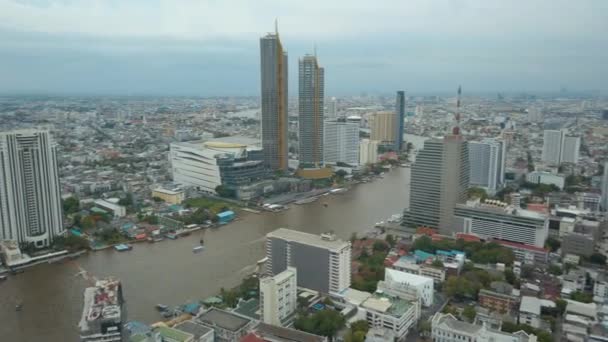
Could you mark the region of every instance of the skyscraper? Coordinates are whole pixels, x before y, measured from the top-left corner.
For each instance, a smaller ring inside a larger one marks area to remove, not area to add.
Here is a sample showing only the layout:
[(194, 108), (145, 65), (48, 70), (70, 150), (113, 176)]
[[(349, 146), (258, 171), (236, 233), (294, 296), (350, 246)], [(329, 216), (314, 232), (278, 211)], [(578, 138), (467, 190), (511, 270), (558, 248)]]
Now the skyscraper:
[(504, 183), (504, 179), (506, 151), (506, 145), (503, 140), (495, 139), (485, 139), (480, 142), (469, 142), (470, 180), (470, 185), (482, 187), (492, 194)]
[(287, 54), (283, 49), (277, 29), (274, 33), (270, 33), (260, 39), (261, 73), (261, 113), (262, 141), (265, 165), (272, 170), (287, 170), (288, 166), (288, 63)]
[(579, 159), (580, 143), (580, 137), (574, 136), (564, 135), (562, 140), (561, 163), (570, 163), (577, 164)]
[(344, 118), (340, 118), (335, 120), (326, 120), (324, 123), (324, 163), (334, 164), (341, 162), (356, 166), (359, 162), (359, 123), (350, 121)]
[(336, 97), (332, 97), (329, 102), (326, 115), (326, 119), (333, 119), (337, 117), (337, 101)]
[(397, 117), (396, 113), (392, 112), (378, 112), (370, 115), (369, 118), (370, 135), (370, 139), (379, 141), (383, 143), (387, 143), (394, 144), (396, 139), (395, 138), (397, 132), (396, 128), (397, 124)]
[(561, 162), (562, 137), (565, 133), (563, 131), (553, 130), (545, 130), (543, 140), (543, 147), (542, 154), (541, 158), (543, 162), (547, 163), (556, 164), (560, 164)]
[(305, 55), (299, 62), (299, 147), (300, 167), (320, 167), (323, 163), (323, 147), (324, 125), (323, 115), (324, 105), (324, 69), (318, 65), (317, 56)]
[(396, 119), (397, 121), (395, 126), (396, 130), (395, 139), (395, 151), (401, 151), (403, 147), (404, 122), (405, 116), (405, 91), (397, 91), (396, 102)]
[(30, 130), (20, 130), (0, 134), (0, 239), (15, 240), (22, 244), (30, 243), (39, 248), (49, 246), (55, 237), (63, 233), (62, 210), (61, 204), (56, 151), (54, 143), (48, 131)]
[(608, 212), (608, 162), (607, 160), (604, 164), (603, 174), (602, 178), (601, 189), (602, 198), (601, 196), (601, 206), (605, 212)]

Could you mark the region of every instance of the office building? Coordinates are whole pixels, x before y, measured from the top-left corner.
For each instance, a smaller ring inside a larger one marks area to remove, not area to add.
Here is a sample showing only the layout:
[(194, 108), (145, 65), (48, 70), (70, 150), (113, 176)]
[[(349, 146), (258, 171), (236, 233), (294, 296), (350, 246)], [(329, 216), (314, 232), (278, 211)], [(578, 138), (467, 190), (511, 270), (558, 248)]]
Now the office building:
[(80, 334), (80, 341), (85, 342), (118, 342), (125, 341), (123, 332), (124, 312), (124, 301), (121, 284), (119, 280), (111, 278), (96, 281), (95, 286), (84, 289), (84, 303), (83, 310), (79, 324)]
[(401, 151), (403, 148), (404, 123), (405, 117), (405, 91), (397, 91), (396, 100), (396, 119), (397, 121), (395, 127), (396, 131), (395, 136), (395, 151)]
[(360, 141), (359, 162), (360, 165), (372, 164), (378, 162), (378, 151), (379, 143), (380, 142), (368, 139), (363, 139)]
[(336, 97), (332, 97), (329, 102), (327, 107), (326, 118), (327, 119), (334, 119), (338, 117), (337, 101)]
[(397, 124), (397, 117), (396, 113), (392, 112), (378, 112), (370, 115), (368, 119), (369, 123), (370, 131), (370, 139), (379, 141), (386, 144), (394, 144), (396, 140)]
[(563, 255), (568, 254), (576, 255), (580, 256), (589, 257), (595, 252), (596, 240), (593, 234), (588, 234), (577, 232), (571, 232), (564, 235), (561, 246), (561, 251)]
[(331, 234), (315, 235), (283, 228), (280, 228), (266, 235), (267, 274), (276, 275), (284, 271), (289, 267), (295, 267), (298, 273), (307, 275), (297, 278), (298, 286), (328, 294), (333, 293), (338, 293), (349, 287), (351, 283), (351, 243), (340, 240)]
[(567, 135), (565, 130), (545, 130), (544, 134), (542, 156), (542, 161), (548, 164), (558, 165), (562, 163), (577, 163), (579, 158), (580, 142), (580, 137), (572, 136)]
[(457, 204), (455, 210), (456, 224), (461, 227), (463, 232), (467, 234), (474, 234), (484, 239), (497, 239), (526, 244), (539, 247), (543, 247), (548, 235), (548, 231), (549, 221), (548, 216), (532, 211), (516, 208), (499, 201), (490, 200), (485, 203), (480, 203), (478, 199), (477, 201), (468, 201), (467, 204)]
[(274, 33), (270, 33), (260, 39), (261, 75), (261, 121), (262, 145), (264, 153), (264, 160), (266, 167), (272, 170), (287, 170), (288, 166), (288, 61), (287, 54), (284, 50), (279, 37), (278, 30)]
[(469, 142), (470, 185), (484, 188), (488, 193), (493, 194), (503, 185), (504, 181), (506, 153), (506, 145), (503, 140), (495, 139), (486, 139), (480, 142)]
[(158, 187), (152, 191), (152, 198), (158, 198), (165, 202), (169, 204), (181, 204), (185, 199), (185, 191), (178, 187), (166, 188), (162, 187)]
[(434, 291), (434, 282), (433, 278), (418, 275), (394, 269), (386, 268), (385, 271), (384, 281), (380, 281), (378, 284), (378, 288), (391, 295), (408, 300), (420, 300), (423, 306), (428, 307), (433, 305)]
[(542, 161), (546, 163), (559, 165), (561, 162), (561, 156), (562, 140), (564, 135), (564, 131), (554, 130), (544, 130), (542, 157), (541, 155)]
[(197, 316), (195, 320), (197, 323), (214, 330), (215, 340), (217, 342), (240, 342), (241, 338), (246, 335), (252, 328), (256, 326), (256, 322), (246, 317), (233, 312), (226, 311), (213, 307), (212, 307)]
[(0, 239), (14, 240), (21, 244), (32, 244), (38, 248), (50, 246), (55, 238), (64, 233), (62, 217), (61, 194), (58, 173), (57, 159), (55, 143), (48, 131), (32, 130), (19, 130), (0, 134)]
[(265, 323), (278, 326), (288, 326), (294, 321), (297, 304), (297, 270), (292, 267), (288, 267), (285, 271), (279, 273), (273, 276), (268, 276), (260, 278), (260, 296), (261, 320)]
[(550, 185), (552, 184), (556, 186), (560, 189), (563, 189), (565, 185), (565, 177), (555, 174), (549, 172), (541, 171), (534, 171), (526, 174), (526, 181), (531, 183), (540, 184), (546, 184)]
[(319, 167), (323, 165), (323, 138), (324, 122), (323, 118), (324, 102), (324, 69), (319, 66), (316, 56), (306, 55), (299, 62), (299, 154), (300, 168)]
[(324, 123), (324, 155), (323, 159), (326, 164), (335, 164), (339, 162), (345, 163), (351, 165), (358, 165), (359, 161), (359, 123), (341, 118), (334, 120), (326, 120)]
[(602, 179), (601, 184), (601, 207), (604, 212), (608, 212), (608, 162), (607, 160), (604, 164)]
[(465, 341), (486, 342), (492, 341), (497, 342), (534, 342), (537, 340), (535, 335), (529, 335), (523, 331), (509, 333), (487, 327), (486, 325), (478, 325), (461, 321), (451, 314), (436, 313), (432, 316), (431, 323), (431, 337), (433, 341), (440, 342), (461, 342)]
[(428, 227), (438, 229), (441, 234), (451, 235), (454, 231), (454, 208), (457, 203), (462, 203), (466, 202), (470, 175), (469, 166), (468, 145), (461, 135), (449, 135), (442, 139), (429, 139), (424, 142), (424, 147), (418, 154), (415, 162), (412, 166), (410, 186), (410, 208), (404, 212), (402, 225), (415, 229), (419, 227)]
[(410, 301), (402, 299), (398, 297), (376, 292), (362, 302), (359, 308), (364, 313), (370, 329), (389, 332), (396, 340), (400, 340), (404, 339), (410, 329), (415, 326), (420, 318), (421, 312), (421, 306), (419, 301)]
[(234, 190), (240, 186), (248, 185), (263, 178), (266, 174), (263, 162), (263, 154), (256, 140), (238, 137), (216, 139), (206, 142), (198, 141), (171, 143), (169, 155), (174, 182), (183, 186), (195, 187), (199, 190), (212, 194), (216, 194), (216, 189), (220, 184), (232, 190)]

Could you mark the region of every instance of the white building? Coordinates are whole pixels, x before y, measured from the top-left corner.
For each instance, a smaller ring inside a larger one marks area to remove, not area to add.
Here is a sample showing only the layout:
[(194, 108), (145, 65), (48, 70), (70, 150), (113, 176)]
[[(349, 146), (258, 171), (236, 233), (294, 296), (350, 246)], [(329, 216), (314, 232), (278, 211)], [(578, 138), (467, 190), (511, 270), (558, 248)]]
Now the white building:
[(326, 234), (316, 235), (284, 228), (280, 228), (266, 235), (266, 256), (268, 260), (266, 264), (266, 274), (277, 275), (291, 266), (296, 268), (300, 274), (306, 274), (306, 276), (298, 277), (297, 282), (298, 286), (327, 294), (338, 294), (351, 286), (351, 242), (338, 239), (332, 234)]
[(607, 300), (608, 300), (608, 282), (604, 280), (598, 280), (594, 282), (593, 292), (595, 301), (603, 303)]
[(361, 305), (360, 308), (364, 313), (370, 328), (375, 329), (388, 331), (398, 340), (404, 339), (411, 327), (415, 326), (420, 318), (421, 310), (419, 301), (408, 301), (399, 298), (377, 293), (366, 299)]
[(548, 307), (555, 308), (555, 304), (553, 301), (541, 299), (535, 297), (527, 296), (523, 296), (521, 300), (519, 311), (519, 324), (526, 324), (538, 329), (541, 328), (541, 321), (542, 323), (541, 315), (542, 307)]
[(358, 165), (359, 161), (359, 123), (350, 121), (343, 119), (338, 119), (334, 120), (326, 120), (324, 123), (324, 159), (325, 163), (334, 164), (338, 162), (342, 162), (351, 165)]
[(186, 186), (190, 186), (215, 195), (216, 186), (232, 183), (228, 185), (249, 184), (255, 180), (263, 178), (264, 170), (262, 158), (262, 152), (258, 141), (242, 137), (229, 137), (205, 142), (201, 141), (171, 143), (169, 156), (174, 183)]
[(580, 137), (566, 135), (566, 130), (545, 130), (544, 133), (542, 157), (542, 161), (548, 164), (558, 165), (565, 162), (577, 164), (579, 158), (580, 142)]
[(378, 162), (378, 150), (379, 142), (377, 141), (366, 139), (362, 139), (360, 143), (359, 162), (360, 165), (372, 164)]
[(15, 240), (19, 243), (31, 243), (40, 248), (51, 245), (55, 237), (64, 233), (62, 218), (61, 194), (58, 173), (56, 150), (54, 141), (48, 131), (32, 130), (19, 130), (0, 134), (0, 239)]
[(278, 326), (289, 326), (294, 320), (297, 304), (297, 273), (296, 269), (289, 266), (286, 270), (274, 276), (262, 277), (260, 280), (260, 307), (262, 311), (261, 316), (261, 320), (265, 323)]
[(497, 139), (486, 139), (480, 142), (469, 142), (470, 186), (476, 186), (485, 188), (489, 193), (493, 194), (501, 187), (504, 182), (506, 151), (506, 145), (505, 141)]
[(579, 158), (580, 142), (580, 137), (574, 136), (570, 136), (564, 135), (562, 143), (561, 162), (564, 163), (574, 163), (574, 164), (578, 163)]
[(126, 207), (123, 206), (118, 204), (118, 199), (109, 199), (107, 200), (103, 199), (99, 199), (94, 201), (94, 205), (99, 208), (106, 211), (110, 211), (113, 216), (116, 217), (122, 217), (126, 216)]
[(477, 325), (464, 322), (457, 320), (453, 315), (449, 314), (436, 313), (432, 318), (431, 322), (432, 340), (435, 342), (521, 342), (536, 342), (537, 338), (533, 334), (529, 335), (522, 331), (512, 333), (508, 333), (488, 328), (484, 325)]
[(601, 189), (602, 198), (601, 201), (601, 206), (603, 211), (608, 212), (608, 161), (606, 161), (604, 165), (604, 170), (602, 178)]
[(384, 281), (378, 282), (378, 288), (386, 293), (408, 300), (415, 300), (420, 299), (422, 305), (428, 307), (433, 305), (434, 293), (434, 280), (431, 278), (393, 269), (387, 268), (385, 271)]
[(338, 113), (337, 106), (337, 101), (336, 97), (332, 97), (328, 103), (326, 115), (327, 120), (328, 119), (333, 119), (337, 118), (337, 111)]
[(563, 189), (565, 184), (565, 178), (562, 176), (554, 174), (549, 172), (539, 171), (534, 171), (526, 174), (526, 181), (537, 184), (552, 184), (556, 186), (560, 189)]

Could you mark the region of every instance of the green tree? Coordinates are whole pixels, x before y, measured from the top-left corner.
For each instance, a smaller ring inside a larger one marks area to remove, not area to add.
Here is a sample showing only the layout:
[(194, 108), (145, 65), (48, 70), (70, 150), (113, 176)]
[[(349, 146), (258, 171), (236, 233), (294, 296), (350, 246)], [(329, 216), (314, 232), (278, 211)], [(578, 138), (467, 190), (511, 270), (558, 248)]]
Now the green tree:
[(334, 310), (322, 310), (308, 316), (302, 315), (297, 318), (294, 325), (297, 329), (319, 335), (326, 336), (331, 340), (339, 330), (343, 328), (346, 322), (344, 317), (338, 312)]
[(556, 307), (559, 311), (559, 315), (563, 315), (566, 309), (567, 305), (567, 301), (564, 300), (560, 298), (555, 300)]
[(570, 297), (572, 300), (577, 301), (584, 303), (591, 303), (593, 300), (593, 296), (592, 294), (579, 291), (575, 291), (577, 292), (572, 293)]
[(335, 172), (335, 175), (339, 178), (344, 178), (348, 174), (345, 170), (341, 169), (339, 169), (339, 170)]
[(164, 201), (161, 197), (155, 196), (151, 198), (153, 199), (153, 201), (157, 203), (164, 202)]
[(431, 265), (434, 267), (441, 268), (445, 267), (444, 266), (444, 263), (439, 259), (434, 259)]
[(429, 236), (423, 235), (415, 240), (412, 245), (412, 250), (420, 250), (428, 252), (434, 252), (435, 250), (433, 247), (433, 243), (431, 238)]
[(516, 277), (512, 269), (510, 268), (506, 268), (504, 272), (505, 280), (507, 282), (512, 285), (515, 284), (516, 278)]
[(133, 206), (134, 202), (133, 201), (133, 196), (131, 193), (127, 193), (125, 197), (120, 199), (118, 203), (119, 205), (126, 206)]
[(377, 240), (373, 245), (373, 250), (377, 252), (381, 252), (389, 250), (387, 244), (383, 241)]
[(473, 322), (476, 316), (476, 312), (474, 306), (470, 305), (468, 305), (463, 309), (462, 316), (469, 322)]
[(606, 262), (607, 258), (603, 254), (597, 253), (593, 253), (590, 257), (589, 259), (591, 263), (597, 264), (600, 265), (606, 265)]
[(478, 198), (482, 200), (482, 201), (486, 199), (488, 196), (486, 191), (482, 188), (477, 187), (473, 187), (468, 189), (468, 197), (469, 199)]
[(70, 197), (65, 199), (62, 204), (64, 213), (67, 215), (78, 212), (80, 210), (80, 206), (79, 199), (76, 197), (72, 196)]
[(557, 276), (562, 275), (562, 268), (559, 266), (555, 264), (551, 264), (548, 268), (548, 271), (549, 273)]
[(396, 241), (393, 235), (389, 234), (387, 234), (385, 239), (387, 243), (388, 243), (390, 247), (394, 247), (396, 243)]
[(556, 252), (561, 246), (561, 242), (557, 239), (553, 237), (548, 237), (545, 243), (545, 247), (550, 249), (552, 252)]
[(360, 320), (353, 322), (350, 327), (352, 331), (363, 331), (366, 333), (368, 332), (369, 328), (369, 323), (365, 320)]

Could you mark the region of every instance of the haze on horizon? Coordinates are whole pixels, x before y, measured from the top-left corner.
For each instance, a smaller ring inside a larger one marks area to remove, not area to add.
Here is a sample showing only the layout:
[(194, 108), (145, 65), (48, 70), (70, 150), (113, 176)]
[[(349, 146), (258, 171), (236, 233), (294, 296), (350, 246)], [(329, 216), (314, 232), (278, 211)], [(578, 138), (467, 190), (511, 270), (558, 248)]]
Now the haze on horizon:
[(288, 50), (290, 67), (290, 96), (297, 95), (297, 58), (316, 49), (320, 62), (326, 69), (326, 92), (327, 96), (362, 93), (388, 93), (400, 88), (412, 93), (453, 91), (460, 83), (469, 92), (557, 91), (563, 86), (571, 90), (599, 90), (605, 95), (608, 91), (608, 0), (413, 0), (259, 1), (133, 0), (0, 0), (0, 93), (150, 95), (195, 95), (202, 96), (259, 95), (259, 38), (274, 27), (274, 19), (279, 18), (279, 29), (284, 47)]

